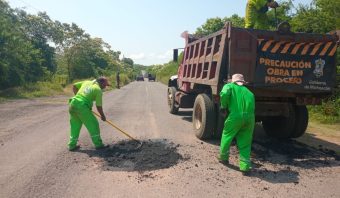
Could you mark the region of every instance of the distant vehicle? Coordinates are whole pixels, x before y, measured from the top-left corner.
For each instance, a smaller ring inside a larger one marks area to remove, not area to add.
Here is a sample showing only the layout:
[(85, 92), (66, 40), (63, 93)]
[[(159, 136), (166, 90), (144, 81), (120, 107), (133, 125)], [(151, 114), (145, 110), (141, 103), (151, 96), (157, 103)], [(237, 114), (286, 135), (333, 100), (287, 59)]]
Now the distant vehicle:
[(152, 76), (152, 74), (148, 74), (148, 81), (155, 81), (155, 76)]
[(141, 75), (136, 77), (136, 81), (144, 81), (144, 77)]

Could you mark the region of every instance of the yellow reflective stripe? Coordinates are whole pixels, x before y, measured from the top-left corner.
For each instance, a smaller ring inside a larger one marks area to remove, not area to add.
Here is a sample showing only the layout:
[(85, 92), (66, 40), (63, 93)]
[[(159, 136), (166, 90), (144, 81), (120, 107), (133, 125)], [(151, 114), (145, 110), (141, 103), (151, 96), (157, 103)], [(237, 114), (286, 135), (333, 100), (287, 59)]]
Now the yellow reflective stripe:
[(316, 45), (310, 55), (315, 55), (316, 53), (319, 49), (322, 44), (323, 43), (320, 43)]
[(287, 52), (289, 48), (293, 43), (287, 43), (281, 52), (282, 53), (287, 53)]
[(328, 42), (325, 46), (324, 48), (319, 55), (321, 56), (325, 55), (329, 47), (331, 46), (332, 42)]
[(300, 43), (296, 45), (293, 49), (291, 53), (292, 54), (296, 54), (300, 47), (300, 46), (304, 44), (305, 43)]
[(331, 51), (330, 50), (329, 56), (333, 56), (335, 54), (337, 47), (336, 43)]
[(303, 49), (301, 53), (301, 55), (305, 55), (310, 47), (310, 46), (314, 44), (315, 43), (309, 43), (311, 44), (307, 44)]
[(271, 51), (271, 53), (276, 53), (279, 48), (285, 41), (281, 41), (276, 44), (275, 45)]
[(271, 41), (267, 41), (265, 45), (263, 46), (262, 51), (266, 51), (274, 41), (275, 40), (269, 40)]

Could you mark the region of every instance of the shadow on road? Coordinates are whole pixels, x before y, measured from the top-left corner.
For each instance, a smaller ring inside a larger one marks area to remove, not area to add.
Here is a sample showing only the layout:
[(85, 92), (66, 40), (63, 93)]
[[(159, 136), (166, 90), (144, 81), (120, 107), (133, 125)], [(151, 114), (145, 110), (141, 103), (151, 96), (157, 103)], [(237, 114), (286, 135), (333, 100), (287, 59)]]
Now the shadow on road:
[(86, 153), (91, 157), (98, 157), (103, 159), (104, 161), (103, 169), (111, 171), (139, 171), (141, 172), (168, 168), (177, 164), (181, 160), (185, 160), (177, 151), (178, 146), (164, 139), (159, 140), (153, 140), (143, 141), (143, 146), (137, 150), (136, 148), (138, 145), (133, 141), (121, 141), (113, 145), (106, 149), (100, 150), (79, 150), (78, 152)]
[[(322, 167), (340, 167), (340, 156), (334, 151), (326, 149), (322, 146), (316, 148), (295, 140), (281, 140), (267, 137), (261, 126), (257, 125), (255, 129), (252, 147), (252, 160), (254, 169), (250, 177), (257, 177), (272, 183), (298, 183), (299, 170), (313, 170)], [(315, 142), (319, 145), (327, 145), (332, 143), (319, 139), (314, 136), (310, 136), (309, 138), (313, 138), (313, 142)], [(236, 143), (233, 143), (230, 150), (231, 155), (238, 156), (238, 152)], [(220, 145), (220, 140), (214, 139), (216, 140), (208, 140), (204, 142), (218, 146)], [(227, 166), (238, 171), (239, 169), (237, 166), (229, 165)], [(265, 167), (269, 164), (274, 167), (275, 170), (271, 170)]]
[[(273, 183), (298, 183), (299, 177), (298, 179), (299, 173), (296, 171), (294, 171), (289, 168), (277, 171), (270, 170), (266, 169), (259, 169), (258, 167), (262, 166), (261, 165), (256, 163), (253, 163), (253, 168), (248, 177), (256, 177), (262, 180), (264, 180)], [(228, 164), (224, 166), (226, 166), (231, 169), (236, 170), (234, 171), (239, 171), (239, 167), (232, 164)]]
[(177, 115), (178, 117), (179, 115), (182, 119), (183, 120), (190, 122), (192, 122), (192, 112), (194, 111), (190, 110), (182, 110), (178, 112)]
[[(301, 142), (294, 139), (287, 140), (271, 138), (267, 137), (262, 127), (257, 125), (255, 129), (252, 151), (263, 161), (267, 161), (269, 160), (272, 162), (282, 163), (282, 161), (276, 161), (270, 158), (274, 155), (282, 155), (284, 160), (285, 164), (293, 165), (298, 167), (309, 168), (339, 166), (340, 160), (340, 156), (333, 150), (326, 149), (324, 148), (331, 144), (334, 148), (340, 149), (340, 145), (335, 145), (332, 143), (318, 138), (309, 134), (305, 134), (305, 136), (309, 136), (310, 139), (319, 146), (317, 148), (306, 144)], [(332, 162), (339, 162), (337, 163), (330, 163)], [(309, 162), (313, 164), (307, 163)]]

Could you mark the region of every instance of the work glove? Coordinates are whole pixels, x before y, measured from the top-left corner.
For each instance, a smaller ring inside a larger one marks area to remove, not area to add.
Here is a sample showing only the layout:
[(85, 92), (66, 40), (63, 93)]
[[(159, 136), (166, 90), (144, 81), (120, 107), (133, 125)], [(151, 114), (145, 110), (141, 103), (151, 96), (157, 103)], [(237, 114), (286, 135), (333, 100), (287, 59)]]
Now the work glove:
[(101, 120), (104, 121), (106, 121), (106, 118), (104, 114), (102, 117), (101, 115)]

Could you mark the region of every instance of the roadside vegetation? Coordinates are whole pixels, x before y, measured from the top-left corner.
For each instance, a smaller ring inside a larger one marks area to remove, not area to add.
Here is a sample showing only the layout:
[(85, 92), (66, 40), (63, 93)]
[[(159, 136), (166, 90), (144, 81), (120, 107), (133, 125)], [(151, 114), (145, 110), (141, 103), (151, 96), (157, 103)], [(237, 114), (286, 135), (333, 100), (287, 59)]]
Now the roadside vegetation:
[(165, 64), (161, 65), (154, 65), (148, 68), (148, 72), (156, 76), (158, 81), (162, 82), (163, 84), (167, 84), (170, 77), (174, 75), (177, 75), (177, 72), (179, 64), (182, 61), (183, 57), (183, 53), (181, 53), (178, 58), (178, 62), (171, 61)]
[(129, 58), (120, 58), (122, 52), (112, 49), (114, 48), (100, 38), (94, 38), (74, 23), (70, 24), (51, 20), (49, 16), (43, 12), (34, 15), (27, 13), (23, 10), (19, 9), (12, 9), (5, 0), (0, 0), (0, 90), (0, 101), (16, 98), (28, 98), (64, 94), (69, 92), (68, 88), (70, 83), (83, 79), (93, 79), (102, 75), (108, 76), (115, 88), (116, 80), (116, 74), (119, 70), (120, 76), (121, 86), (128, 83), (135, 78), (136, 74), (140, 71), (143, 66), (134, 64), (133, 60)]
[[(120, 58), (121, 52), (100, 38), (94, 38), (74, 23), (70, 24), (51, 20), (49, 16), (43, 12), (33, 15), (19, 9), (12, 9), (5, 0), (0, 0), (0, 101), (17, 98), (27, 98), (65, 94), (71, 94), (70, 84), (81, 79), (91, 79), (104, 75), (108, 77), (112, 85), (111, 89), (116, 86), (116, 74), (119, 70), (121, 86), (130, 82), (140, 75), (142, 70), (156, 76), (156, 80), (166, 84), (171, 75), (177, 75), (178, 65), (181, 61), (181, 53), (177, 63), (172, 61), (162, 65), (154, 65), (149, 67), (135, 64), (131, 58)], [(277, 21), (288, 21), (291, 25), (294, 32), (327, 33), (340, 28), (340, 1), (324, 0), (313, 0), (311, 4), (293, 7), (292, 1), (281, 1), (276, 13)], [(308, 106), (311, 119), (323, 123), (340, 123), (340, 90), (339, 85), (337, 90), (332, 97), (323, 101), (322, 106)], [(210, 34), (222, 28), (227, 21), (231, 21), (235, 27), (244, 27), (244, 18), (235, 14), (229, 17), (219, 18), (221, 17), (210, 18), (201, 26), (196, 29), (195, 36), (202, 36)], [(276, 20), (274, 10), (268, 11), (270, 29), (276, 29)], [(340, 49), (337, 53), (337, 63), (340, 63)], [(340, 66), (339, 64), (337, 73), (340, 74)], [(340, 80), (338, 75), (338, 85)]]
[[(292, 31), (297, 32), (320, 33), (324, 34), (336, 30), (340, 30), (340, 1), (324, 0), (313, 0), (311, 4), (305, 5), (300, 4), (297, 8), (293, 6), (292, 1), (279, 1), (280, 6), (277, 10), (276, 15), (278, 21), (286, 21), (290, 23), (292, 27)], [(329, 99), (323, 101), (322, 105), (308, 107), (309, 112), (309, 116), (313, 121), (326, 124), (340, 124), (340, 89), (339, 85), (340, 79), (340, 51), (338, 48), (337, 55), (337, 75), (337, 89)], [(244, 27), (244, 18), (235, 14), (230, 17), (226, 17), (222, 18), (218, 17), (214, 18), (210, 18), (201, 26), (196, 29), (195, 36), (204, 36), (220, 30), (227, 21), (231, 21), (234, 26), (240, 27)], [(156, 73), (158, 80), (165, 84), (167, 84), (169, 77), (177, 74), (178, 66), (182, 59), (179, 59), (178, 63), (170, 62), (163, 65), (154, 65), (152, 70)], [(276, 27), (276, 22), (274, 10), (272, 8), (268, 13), (270, 28), (273, 31)]]

